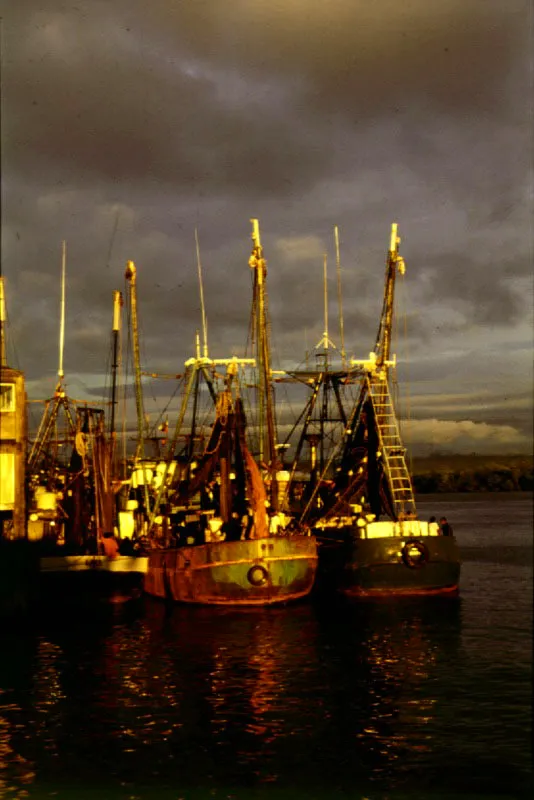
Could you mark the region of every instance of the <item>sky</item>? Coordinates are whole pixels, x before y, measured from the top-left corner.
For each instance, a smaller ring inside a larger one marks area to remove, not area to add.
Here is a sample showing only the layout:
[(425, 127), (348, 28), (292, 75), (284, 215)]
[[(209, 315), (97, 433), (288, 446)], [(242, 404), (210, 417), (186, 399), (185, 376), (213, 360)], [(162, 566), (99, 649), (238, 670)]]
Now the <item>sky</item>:
[[(201, 324), (195, 241), (198, 229), (211, 357), (245, 354), (251, 294), (250, 217), (258, 217), (267, 264), (274, 368), (294, 368), (321, 339), (323, 331), (323, 253), (328, 253), (329, 337), (340, 347), (334, 226), (338, 225), (345, 350), (360, 359), (373, 348), (381, 310), (385, 260), (391, 223), (397, 221), (407, 270), (397, 290), (398, 376), (412, 452), (532, 453), (533, 355), (533, 79), (532, 4), (526, 0), (374, 0), (331, 0), (326, 4), (295, 0), (150, 0), (23, 0), (2, 10), (2, 270), (6, 284), (10, 365), (24, 370), (30, 399), (52, 395), (58, 368), (59, 290), (62, 239), (67, 242), (67, 313), (64, 361), (67, 389), (75, 397), (101, 395), (109, 352), (113, 289), (125, 290), (124, 271), (128, 258), (137, 266), (143, 370), (176, 374), (193, 353), (195, 333)], [(147, 391), (147, 411), (154, 414), (170, 385), (161, 383)]]

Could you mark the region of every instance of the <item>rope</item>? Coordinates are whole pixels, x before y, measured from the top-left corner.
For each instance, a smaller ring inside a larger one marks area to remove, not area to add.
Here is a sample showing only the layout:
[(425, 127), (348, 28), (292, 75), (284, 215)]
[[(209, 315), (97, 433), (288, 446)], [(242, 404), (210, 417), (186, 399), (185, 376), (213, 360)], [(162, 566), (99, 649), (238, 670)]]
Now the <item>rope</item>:
[(410, 366), (410, 354), (407, 323), (406, 299), (405, 295), (406, 293), (404, 275), (401, 275), (401, 290), (402, 304), (404, 309), (403, 318), (404, 323), (403, 328), (404, 345), (406, 354), (406, 373), (405, 384), (406, 410), (407, 434), (404, 440), (409, 454), (409, 469), (410, 475), (413, 475), (413, 458), (411, 444), (412, 421), (411, 412), (411, 395), (410, 374), (409, 370)]

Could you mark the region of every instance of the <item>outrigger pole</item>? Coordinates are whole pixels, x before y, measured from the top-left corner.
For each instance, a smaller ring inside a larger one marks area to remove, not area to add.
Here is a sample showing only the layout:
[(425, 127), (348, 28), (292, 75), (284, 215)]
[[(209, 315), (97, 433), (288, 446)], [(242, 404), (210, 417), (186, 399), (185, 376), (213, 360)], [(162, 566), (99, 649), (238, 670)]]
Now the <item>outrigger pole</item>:
[(222, 366), (227, 366), (231, 372), (236, 371), (238, 366), (255, 366), (255, 359), (239, 359), (235, 357), (228, 359), (214, 359), (199, 357), (197, 352), (197, 357), (191, 358), (185, 362), (187, 381), (186, 386), (172, 439), (169, 444), (165, 461), (165, 465), (158, 491), (154, 500), (153, 508), (148, 521), (147, 536), (151, 532), (155, 518), (158, 514), (165, 488), (170, 465), (173, 459), (186, 414), (189, 400), (194, 387), (198, 382), (201, 372), (204, 376), (210, 392), (214, 401), (216, 401), (216, 397), (208, 370), (209, 367)]

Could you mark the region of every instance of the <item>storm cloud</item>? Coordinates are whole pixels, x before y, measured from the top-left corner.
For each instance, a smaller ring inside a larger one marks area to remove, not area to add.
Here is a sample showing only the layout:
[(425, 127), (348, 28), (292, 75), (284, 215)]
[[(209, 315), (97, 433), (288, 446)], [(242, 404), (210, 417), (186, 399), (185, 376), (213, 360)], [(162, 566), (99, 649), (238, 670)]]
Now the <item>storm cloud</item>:
[[(525, 0), (461, 2), (335, 0), (323, 5), (297, 0), (173, 3), (162, 0), (53, 0), (13, 3), (3, 14), (2, 95), (2, 264), (10, 316), (8, 356), (23, 369), (36, 396), (52, 390), (57, 363), (60, 253), (63, 238), (68, 248), (67, 341), (64, 360), (68, 383), (98, 392), (108, 353), (112, 290), (123, 289), (126, 260), (137, 262), (144, 368), (175, 374), (192, 352), (200, 318), (194, 232), (199, 232), (212, 356), (245, 353), (251, 291), (249, 217), (259, 217), (267, 263), (275, 366), (294, 367), (321, 338), (323, 330), (323, 253), (328, 254), (330, 334), (340, 347), (333, 227), (339, 225), (345, 337), (348, 354), (363, 358), (373, 346), (381, 308), (385, 258), (391, 221), (398, 221), (407, 273), (398, 286), (399, 378), (410, 386), (412, 412), (422, 423), (437, 418), (446, 447), (462, 447), (449, 425), (471, 420), (474, 449), (499, 448), (505, 439), (517, 450), (531, 448), (532, 354), (532, 117), (531, 5)], [(437, 409), (418, 399), (441, 395), (450, 399)], [(516, 432), (501, 435), (497, 426), (507, 424)]]

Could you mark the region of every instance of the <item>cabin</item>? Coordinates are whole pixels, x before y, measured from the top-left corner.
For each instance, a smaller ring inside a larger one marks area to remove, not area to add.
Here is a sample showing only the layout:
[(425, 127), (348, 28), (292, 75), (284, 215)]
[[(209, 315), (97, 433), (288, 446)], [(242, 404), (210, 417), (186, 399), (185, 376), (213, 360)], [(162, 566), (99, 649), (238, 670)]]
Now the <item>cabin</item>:
[(25, 466), (27, 430), (26, 409), (27, 402), (23, 372), (2, 365), (0, 369), (0, 538), (9, 539), (20, 539), (26, 536)]

